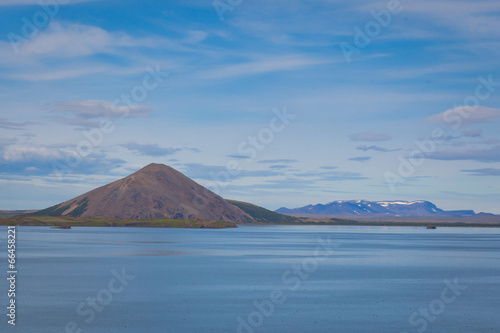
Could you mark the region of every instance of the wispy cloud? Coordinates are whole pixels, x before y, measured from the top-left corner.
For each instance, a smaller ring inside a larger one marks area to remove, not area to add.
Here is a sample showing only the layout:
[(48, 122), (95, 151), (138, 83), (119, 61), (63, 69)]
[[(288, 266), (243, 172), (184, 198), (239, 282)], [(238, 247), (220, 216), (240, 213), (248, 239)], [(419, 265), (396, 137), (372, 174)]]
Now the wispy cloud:
[(200, 72), (199, 76), (203, 79), (219, 79), (232, 78), (244, 76), (252, 76), (267, 73), (281, 71), (290, 71), (309, 67), (328, 63), (332, 61), (331, 59), (326, 59), (307, 57), (303, 55), (292, 56), (287, 55), (285, 56), (269, 56), (261, 59), (253, 60), (236, 64), (225, 65), (215, 69)]
[(426, 118), (429, 123), (451, 127), (455, 127), (471, 125), (481, 123), (497, 122), (500, 118), (500, 109), (493, 108), (482, 106), (471, 107), (469, 106), (460, 106)]
[(35, 122), (21, 122), (11, 121), (4, 118), (0, 118), (0, 128), (14, 130), (24, 130), (26, 127), (27, 126), (35, 124), (38, 124)]
[(485, 149), (469, 148), (463, 148), (451, 150), (446, 150), (438, 151), (434, 153), (429, 155), (428, 158), (436, 160), (446, 160), (451, 161), (466, 160), (470, 160), (489, 163), (494, 162), (500, 162), (500, 146), (498, 145), (493, 147)]
[[(193, 52), (195, 40), (202, 39), (201, 32), (188, 32), (176, 39), (151, 34), (146, 37), (135, 37), (128, 33), (120, 30), (108, 30), (97, 26), (66, 21), (52, 21), (46, 29), (42, 29), (30, 38), (19, 37), (12, 43), (0, 40), (0, 76), (7, 79), (30, 81), (53, 81), (102, 74), (118, 76), (134, 75), (144, 71), (144, 62), (148, 60), (149, 64), (160, 63), (169, 68), (178, 67), (183, 58), (166, 57), (157, 57), (153, 62), (151, 54), (146, 53), (153, 50), (167, 50), (175, 52)], [(1, 65), (6, 66), (3, 70)]]
[(36, 161), (51, 160), (63, 159), (63, 155), (61, 151), (56, 149), (45, 147), (40, 147), (14, 146), (9, 146), (5, 151), (3, 155), (4, 161), (9, 162), (32, 161)]
[(227, 155), (227, 157), (238, 159), (248, 159), (252, 158), (249, 156), (243, 155), (229, 154), (231, 155)]
[(280, 170), (289, 168), (289, 165), (273, 165), (269, 167), (271, 169)]
[(483, 168), (481, 169), (477, 169), (463, 170), (460, 171), (468, 173), (471, 175), (476, 176), (500, 176), (500, 169), (492, 168)]
[(81, 100), (77, 101), (71, 101), (48, 103), (44, 105), (44, 109), (51, 114), (56, 116), (54, 118), (60, 122), (72, 125), (84, 127), (97, 127), (101, 125), (99, 119), (115, 120), (124, 117), (147, 117), (151, 109), (150, 107), (138, 105), (134, 106), (119, 106), (107, 101), (97, 100)]
[(208, 35), (208, 33), (204, 31), (196, 30), (187, 31), (188, 35), (184, 41), (185, 43), (190, 44), (195, 44), (200, 42), (206, 39)]
[(370, 157), (352, 157), (354, 158), (349, 158), (349, 160), (363, 163), (368, 161), (372, 158)]
[(55, 21), (51, 23), (46, 30), (39, 33), (27, 42), (20, 45), (19, 49), (22, 55), (36, 56), (39, 55), (48, 56), (56, 58), (65, 58), (82, 57), (100, 53), (118, 53), (117, 48), (124, 47), (153, 46), (154, 44), (152, 40), (142, 39), (135, 39), (122, 32), (115, 32), (111, 33), (99, 27), (87, 25), (71, 23), (63, 23)]
[[(58, 169), (54, 167), (59, 165), (72, 170), (71, 174), (108, 174), (111, 170), (120, 166), (126, 162), (122, 159), (112, 158), (103, 153), (93, 153), (88, 155), (84, 158), (77, 156), (76, 152), (69, 147), (63, 149), (55, 147), (38, 145), (23, 146), (17, 145), (7, 146), (0, 156), (0, 160), (1, 172), (13, 175), (40, 175), (47, 176), (53, 174)], [(81, 162), (71, 168), (66, 161), (67, 157)]]
[(361, 146), (356, 147), (357, 150), (366, 151), (364, 152), (369, 151), (371, 150), (381, 152), (392, 152), (402, 150), (400, 149), (389, 149), (374, 145), (369, 146), (365, 145), (363, 145)]
[(318, 169), (331, 170), (338, 169), (338, 167), (334, 166), (322, 166)]

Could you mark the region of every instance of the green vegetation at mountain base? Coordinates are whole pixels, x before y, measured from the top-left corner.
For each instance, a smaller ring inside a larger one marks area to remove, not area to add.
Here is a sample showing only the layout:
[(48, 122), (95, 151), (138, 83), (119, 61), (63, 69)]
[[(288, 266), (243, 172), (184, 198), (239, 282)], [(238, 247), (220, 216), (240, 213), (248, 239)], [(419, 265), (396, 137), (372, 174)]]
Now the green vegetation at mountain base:
[(249, 203), (232, 200), (225, 200), (235, 206), (236, 206), (252, 217), (256, 222), (261, 223), (286, 224), (297, 224), (301, 223), (303, 219), (295, 217), (285, 215), (278, 213), (272, 211), (256, 205)]

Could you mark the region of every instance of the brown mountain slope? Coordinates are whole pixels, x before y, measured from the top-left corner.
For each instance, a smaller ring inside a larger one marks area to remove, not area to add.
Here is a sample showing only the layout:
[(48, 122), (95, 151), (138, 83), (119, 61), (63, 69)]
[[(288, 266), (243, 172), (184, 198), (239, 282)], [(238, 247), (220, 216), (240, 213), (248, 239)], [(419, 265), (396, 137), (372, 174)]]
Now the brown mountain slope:
[(117, 218), (128, 218), (138, 219), (164, 217), (173, 219), (194, 218), (205, 220), (222, 220), (236, 222), (252, 222), (253, 218), (239, 208), (227, 202), (216, 194), (198, 184), (181, 173), (170, 167), (162, 164), (151, 164), (129, 176), (98, 188), (55, 206), (36, 212), (35, 215), (58, 215), (90, 217), (95, 216), (103, 216)]

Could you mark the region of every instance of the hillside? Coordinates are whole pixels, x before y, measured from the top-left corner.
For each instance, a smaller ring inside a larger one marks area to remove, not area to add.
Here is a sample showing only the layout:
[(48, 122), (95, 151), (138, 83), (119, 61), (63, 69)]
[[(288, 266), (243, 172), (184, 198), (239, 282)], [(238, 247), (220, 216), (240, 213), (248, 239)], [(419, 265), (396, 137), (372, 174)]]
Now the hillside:
[(98, 188), (67, 201), (43, 210), (37, 211), (33, 215), (85, 217), (104, 217), (128, 219), (166, 218), (173, 219), (199, 219), (207, 221), (219, 220), (242, 223), (253, 222), (253, 218), (239, 208), (227, 202), (221, 197), (193, 181), (181, 173), (170, 167), (162, 164), (151, 164), (124, 178)]
[(264, 223), (275, 223), (277, 224), (282, 223), (286, 224), (291, 223), (300, 223), (302, 219), (277, 213), (259, 206), (249, 203), (239, 201), (231, 200), (226, 200), (227, 202), (233, 205), (238, 207), (253, 218), (255, 222)]

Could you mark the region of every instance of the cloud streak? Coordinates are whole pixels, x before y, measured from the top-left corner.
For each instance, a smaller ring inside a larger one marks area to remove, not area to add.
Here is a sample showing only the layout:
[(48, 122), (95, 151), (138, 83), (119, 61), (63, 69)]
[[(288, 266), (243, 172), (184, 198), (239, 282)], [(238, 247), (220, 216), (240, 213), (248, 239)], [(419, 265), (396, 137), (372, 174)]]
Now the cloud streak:
[(493, 147), (485, 149), (465, 148), (450, 150), (446, 150), (438, 151), (428, 156), (429, 159), (450, 161), (469, 160), (481, 162), (491, 163), (496, 162), (500, 162), (500, 145), (498, 145)]
[(463, 172), (468, 173), (473, 176), (500, 176), (500, 169), (492, 168), (484, 168), (480, 169), (476, 169), (464, 170), (460, 170)]
[(365, 151), (364, 152), (372, 150), (374, 151), (383, 152), (392, 152), (402, 150), (400, 149), (387, 149), (379, 146), (373, 145), (369, 146), (365, 145), (364, 145), (356, 147), (357, 150)]
[(119, 106), (109, 102), (100, 100), (81, 100), (77, 101), (70, 101), (51, 103), (46, 104), (44, 108), (47, 112), (56, 116), (54, 117), (57, 121), (71, 125), (86, 127), (97, 127), (101, 125), (99, 119), (115, 120), (124, 117), (134, 118), (141, 117), (147, 117), (151, 109), (150, 107), (138, 105), (134, 106)]
[(6, 147), (0, 157), (0, 170), (11, 175), (34, 175), (49, 176), (58, 170), (56, 166), (60, 165), (67, 166), (66, 160), (69, 156), (75, 160), (79, 159), (81, 162), (71, 169), (71, 174), (107, 174), (112, 170), (126, 163), (123, 159), (112, 158), (102, 153), (92, 153), (81, 159), (72, 151), (68, 148), (64, 149), (48, 146), (33, 146), (35, 145), (25, 146), (13, 145)]
[(17, 122), (8, 120), (4, 118), (0, 118), (0, 128), (4, 129), (13, 130), (24, 130), (27, 126), (35, 124), (38, 124), (35, 122)]
[(467, 126), (482, 123), (489, 123), (498, 121), (500, 118), (500, 109), (493, 108), (482, 106), (473, 107), (467, 106), (462, 106), (453, 108), (427, 118), (427, 121), (432, 124), (440, 125), (448, 127), (454, 127)]
[(200, 78), (208, 80), (233, 78), (245, 76), (253, 76), (267, 73), (283, 71), (291, 71), (318, 65), (325, 64), (332, 61), (328, 60), (303, 56), (290, 56), (270, 56), (262, 59), (249, 61), (236, 64), (225, 65), (213, 70), (209, 70), (200, 72)]
[(371, 160), (371, 157), (352, 157), (354, 158), (349, 158), (349, 160), (363, 163), (368, 161)]
[(135, 39), (122, 32), (115, 32), (111, 33), (99, 27), (73, 23), (68, 24), (55, 21), (50, 23), (47, 29), (39, 33), (27, 42), (20, 45), (19, 48), (21, 55), (30, 56), (41, 56), (57, 58), (66, 58), (83, 57), (101, 53), (116, 54), (118, 49), (124, 47), (153, 46), (154, 44), (152, 40), (142, 39), (144, 40)]

